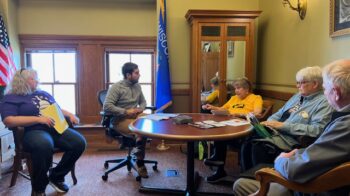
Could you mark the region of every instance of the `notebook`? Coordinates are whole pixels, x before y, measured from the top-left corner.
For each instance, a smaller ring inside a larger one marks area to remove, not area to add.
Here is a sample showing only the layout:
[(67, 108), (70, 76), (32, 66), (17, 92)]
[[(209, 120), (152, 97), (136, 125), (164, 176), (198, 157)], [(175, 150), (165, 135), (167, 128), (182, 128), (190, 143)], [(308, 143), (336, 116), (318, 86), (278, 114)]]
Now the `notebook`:
[(271, 137), (271, 135), (264, 126), (265, 125), (260, 124), (259, 120), (256, 117), (253, 113), (248, 113), (246, 117), (248, 121), (255, 129), (256, 132), (260, 137), (265, 138), (267, 137)]

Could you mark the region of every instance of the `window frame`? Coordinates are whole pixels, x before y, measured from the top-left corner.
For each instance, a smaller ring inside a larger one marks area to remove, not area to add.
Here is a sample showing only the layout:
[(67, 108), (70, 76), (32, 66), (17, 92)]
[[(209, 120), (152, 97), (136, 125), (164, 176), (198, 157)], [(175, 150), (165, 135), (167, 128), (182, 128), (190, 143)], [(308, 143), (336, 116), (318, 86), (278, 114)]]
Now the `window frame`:
[[(151, 74), (152, 72), (151, 79), (152, 83), (138, 83), (142, 86), (143, 85), (151, 85), (152, 92), (151, 95), (151, 102), (153, 103), (146, 103), (150, 105), (155, 105), (155, 82), (156, 84), (155, 78), (157, 65), (156, 64), (156, 51), (153, 49), (148, 49), (142, 48), (142, 49), (135, 47), (129, 47), (125, 48), (119, 47), (120, 48), (112, 47), (108, 47), (110, 48), (105, 48), (104, 57), (105, 62), (104, 65), (105, 71), (104, 76), (105, 80), (104, 81), (104, 85), (105, 89), (108, 89), (110, 85), (115, 84), (111, 82), (109, 82), (109, 58), (108, 54), (115, 53), (122, 53), (131, 55), (132, 54), (149, 54), (153, 57), (150, 58), (152, 59), (151, 66), (152, 69)], [(141, 66), (143, 65), (139, 65), (137, 66)], [(142, 78), (142, 74), (141, 72), (141, 76)]]
[(73, 85), (75, 90), (74, 92), (75, 96), (75, 114), (78, 115), (78, 99), (78, 91), (79, 87), (78, 72), (78, 64), (79, 60), (78, 59), (78, 55), (79, 53), (77, 48), (73, 47), (53, 47), (47, 46), (45, 47), (31, 47), (25, 48), (24, 47), (22, 55), (23, 53), (24, 66), (30, 68), (32, 67), (31, 55), (29, 54), (34, 53), (47, 52), (52, 54), (57, 53), (71, 52), (75, 52), (75, 62), (76, 70), (75, 79), (75, 83), (71, 82), (58, 82), (55, 78), (55, 68), (54, 57), (52, 57), (53, 59), (53, 74), (54, 80), (52, 83), (48, 82), (44, 82), (40, 81), (40, 84), (47, 85), (51, 85), (52, 96), (54, 97), (54, 85)]
[(25, 58), (24, 53), (25, 49), (63, 49), (74, 48), (77, 52), (77, 87), (76, 92), (78, 93), (76, 97), (77, 101), (77, 109), (76, 114), (80, 119), (80, 123), (94, 124), (100, 122), (100, 115), (101, 107), (97, 100), (97, 96), (98, 92), (106, 88), (105, 67), (105, 59), (104, 55), (106, 50), (113, 49), (120, 49), (125, 50), (129, 49), (152, 52), (156, 55), (157, 41), (157, 36), (107, 36), (85, 35), (55, 35), (23, 34), (19, 34), (20, 54), (22, 64), (25, 64)]

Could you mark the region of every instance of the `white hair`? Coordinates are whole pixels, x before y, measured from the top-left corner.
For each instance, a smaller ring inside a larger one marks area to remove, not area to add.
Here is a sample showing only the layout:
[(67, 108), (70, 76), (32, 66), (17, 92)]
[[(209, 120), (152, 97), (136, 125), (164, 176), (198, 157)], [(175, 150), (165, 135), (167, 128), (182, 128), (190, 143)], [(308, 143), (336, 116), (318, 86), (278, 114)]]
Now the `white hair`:
[(299, 81), (313, 81), (318, 82), (320, 90), (322, 87), (323, 80), (322, 75), (322, 69), (318, 66), (313, 66), (311, 67), (306, 67), (298, 71), (296, 75), (296, 80)]
[(28, 78), (33, 77), (38, 73), (35, 70), (31, 69), (26, 69), (22, 68), (21, 70), (16, 71), (16, 72), (10, 84), (6, 90), (7, 93), (10, 93), (20, 95), (27, 95), (33, 93), (33, 91), (27, 82)]
[(325, 66), (322, 73), (324, 81), (327, 85), (330, 85), (339, 87), (342, 94), (346, 95), (350, 95), (350, 59), (344, 60), (346, 59), (342, 60), (339, 60), (331, 63)]

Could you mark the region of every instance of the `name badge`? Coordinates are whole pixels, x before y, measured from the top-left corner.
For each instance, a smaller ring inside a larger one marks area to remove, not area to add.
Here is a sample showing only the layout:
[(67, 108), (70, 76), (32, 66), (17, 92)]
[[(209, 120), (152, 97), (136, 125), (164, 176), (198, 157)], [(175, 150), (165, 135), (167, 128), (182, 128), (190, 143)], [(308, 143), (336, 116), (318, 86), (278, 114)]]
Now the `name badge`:
[(300, 115), (305, 119), (309, 118), (309, 116), (307, 112), (306, 111), (302, 111), (301, 110)]

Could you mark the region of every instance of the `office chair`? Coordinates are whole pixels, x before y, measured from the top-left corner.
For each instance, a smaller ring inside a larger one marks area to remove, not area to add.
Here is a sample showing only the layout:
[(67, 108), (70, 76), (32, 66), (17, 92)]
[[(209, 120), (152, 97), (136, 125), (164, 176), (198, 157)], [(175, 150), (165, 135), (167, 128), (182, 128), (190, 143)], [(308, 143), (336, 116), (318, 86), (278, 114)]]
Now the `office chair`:
[[(113, 128), (113, 124), (111, 122), (111, 118), (114, 116), (103, 111), (101, 111), (100, 114), (102, 117), (101, 125), (105, 128), (105, 132), (108, 137), (112, 137), (119, 141), (123, 141), (123, 142), (126, 147), (128, 151), (127, 157), (123, 158), (114, 159), (110, 160), (106, 160), (104, 164), (104, 169), (108, 169), (101, 178), (106, 182), (108, 178), (108, 174), (114, 171), (126, 166), (128, 171), (131, 172), (131, 168), (137, 171), (135, 164), (136, 164), (136, 158), (131, 155), (131, 152), (136, 143), (134, 136), (130, 135), (123, 134), (117, 131)], [(98, 101), (102, 106), (105, 99), (107, 94), (107, 90), (101, 90), (98, 94)], [(157, 161), (149, 160), (144, 160), (145, 165), (146, 164), (154, 164), (152, 168), (155, 172), (157, 170), (157, 166), (158, 162)], [(117, 163), (117, 165), (109, 169), (109, 163)], [(141, 180), (141, 176), (137, 176), (135, 180), (139, 181)], [(147, 107), (147, 109), (155, 110), (155, 107)]]
[(260, 190), (253, 194), (255, 196), (266, 196), (271, 182), (277, 183), (282, 185), (291, 190), (304, 193), (318, 193), (328, 191), (342, 187), (350, 185), (350, 162), (346, 162), (336, 167), (306, 183), (297, 183), (289, 181), (282, 176), (276, 171), (272, 168), (263, 168), (257, 171), (255, 174), (256, 179), (260, 181)]
[[(32, 164), (31, 155), (29, 152), (25, 152), (23, 148), (23, 141), (24, 133), (25, 131), (23, 127), (12, 127), (14, 128), (9, 128), (13, 133), (14, 137), (15, 147), (15, 154), (13, 166), (13, 172), (10, 184), (10, 187), (14, 186), (16, 183), (17, 178), (18, 174), (29, 180), (31, 180), (32, 172)], [(75, 173), (75, 164), (71, 170), (71, 174), (73, 181), (73, 185), (77, 184), (77, 179)], [(21, 172), (22, 166), (22, 160), (26, 160), (26, 162), (28, 169), (28, 173), (30, 174), (27, 174), (22, 171)], [(58, 148), (54, 148), (54, 154), (63, 152)], [(73, 127), (73, 126), (67, 117), (66, 119), (69, 125), (69, 127)], [(58, 164), (54, 162), (53, 162), (53, 164)]]

